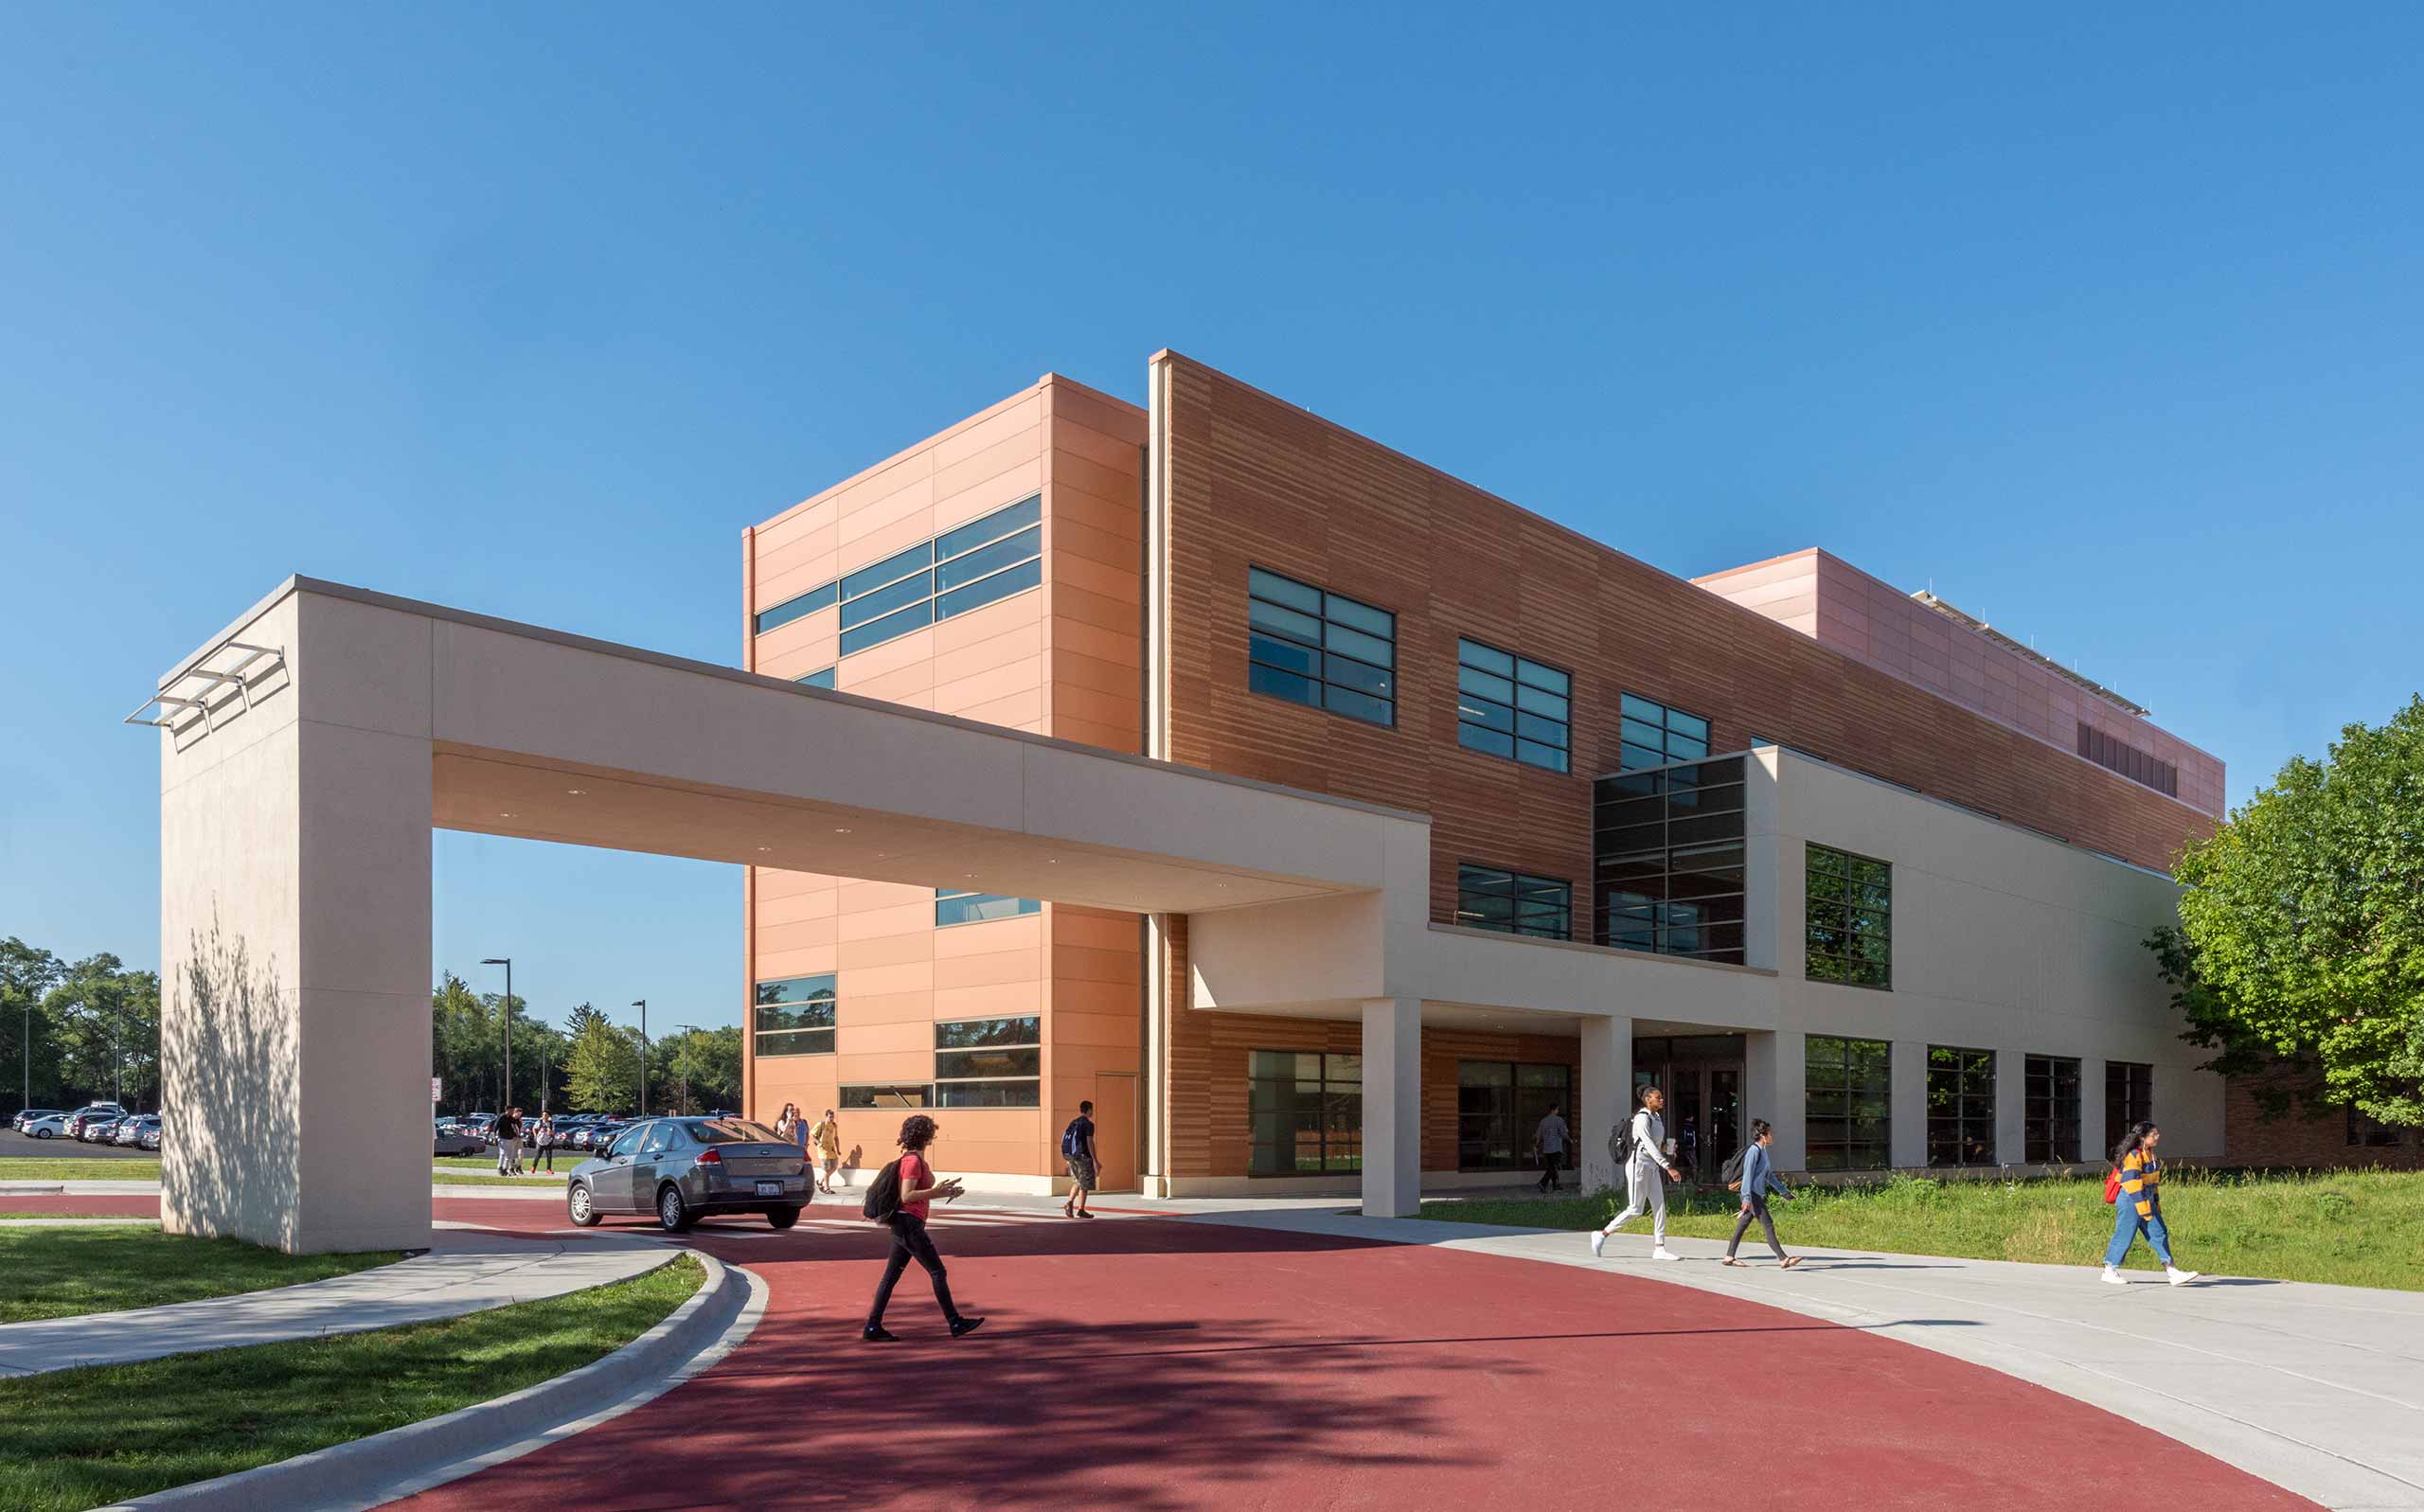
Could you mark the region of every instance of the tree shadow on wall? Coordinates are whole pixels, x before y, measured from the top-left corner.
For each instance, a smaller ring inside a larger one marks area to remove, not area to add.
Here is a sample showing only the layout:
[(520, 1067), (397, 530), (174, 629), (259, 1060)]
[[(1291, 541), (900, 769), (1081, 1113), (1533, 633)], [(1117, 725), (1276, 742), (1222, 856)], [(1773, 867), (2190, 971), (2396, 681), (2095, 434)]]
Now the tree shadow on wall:
[(296, 1240), (298, 1215), (291, 1200), (298, 1178), (301, 1054), (293, 1007), (280, 987), (276, 959), (256, 959), (247, 941), (224, 928), (215, 898), (209, 928), (188, 933), (184, 967), (164, 987), (162, 1051), (164, 1099), (162, 1216), (172, 1229), (290, 1249)]

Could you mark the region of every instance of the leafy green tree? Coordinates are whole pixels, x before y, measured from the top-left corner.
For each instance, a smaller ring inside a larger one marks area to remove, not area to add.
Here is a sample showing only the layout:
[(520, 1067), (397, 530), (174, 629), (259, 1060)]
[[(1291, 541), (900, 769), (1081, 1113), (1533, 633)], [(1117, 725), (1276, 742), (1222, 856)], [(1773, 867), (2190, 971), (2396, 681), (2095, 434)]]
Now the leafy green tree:
[(637, 1040), (614, 1024), (586, 1002), (574, 1009), (565, 1025), (567, 1101), (576, 1111), (608, 1112), (631, 1112), (635, 1106), (640, 1061)]
[(652, 1100), (662, 1106), (674, 1106), (678, 1098), (683, 1112), (701, 1112), (717, 1108), (738, 1108), (740, 1077), (740, 1031), (737, 1025), (715, 1029), (686, 1030), (661, 1040), (652, 1047), (651, 1083)]
[[(45, 999), (63, 975), (65, 968), (51, 952), (11, 936), (0, 941), (0, 1104), (13, 1112), (23, 1106), (58, 1107), (64, 1103), (62, 1042)], [(28, 1032), (31, 1044), (30, 1063), (27, 1055)]]
[(2214, 1069), (2242, 1075), (2274, 1063), (2319, 1075), (2319, 1101), (2331, 1106), (2351, 1105), (2386, 1124), (2424, 1124), (2424, 695), (2419, 695), (2382, 727), (2348, 724), (2323, 762), (2296, 756), (2209, 839), (2187, 847), (2174, 873), (2186, 889), (2178, 928), (2159, 930), (2148, 942), (2197, 1043), (2217, 1050)]
[(67, 966), (45, 1000), (61, 1042), (64, 1079), (69, 1090), (79, 1089), (132, 1106), (156, 1106), (159, 1084), (160, 998), (157, 972), (127, 970), (117, 956), (103, 952)]

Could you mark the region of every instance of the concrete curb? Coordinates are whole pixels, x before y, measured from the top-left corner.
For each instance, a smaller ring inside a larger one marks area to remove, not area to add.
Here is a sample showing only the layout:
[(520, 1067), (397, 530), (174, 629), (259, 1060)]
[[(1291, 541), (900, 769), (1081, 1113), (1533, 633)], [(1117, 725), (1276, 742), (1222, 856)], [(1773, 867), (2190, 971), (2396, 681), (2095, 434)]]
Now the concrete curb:
[(266, 1466), (113, 1504), (99, 1512), (256, 1512), (266, 1505), (286, 1512), (361, 1512), (525, 1454), (637, 1408), (722, 1360), (748, 1337), (763, 1315), (769, 1290), (761, 1279), (698, 1251), (671, 1251), (667, 1262), (690, 1253), (708, 1272), (698, 1290), (646, 1334), (589, 1365), (493, 1400)]

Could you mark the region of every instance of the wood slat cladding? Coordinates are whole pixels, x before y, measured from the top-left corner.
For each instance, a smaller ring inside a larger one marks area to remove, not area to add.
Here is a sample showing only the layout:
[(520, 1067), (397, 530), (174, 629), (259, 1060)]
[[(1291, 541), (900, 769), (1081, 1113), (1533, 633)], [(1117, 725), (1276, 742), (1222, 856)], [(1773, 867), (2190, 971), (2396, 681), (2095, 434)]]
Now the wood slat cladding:
[[(2166, 868), (2183, 842), (2211, 827), (2198, 813), (1766, 618), (1185, 358), (1165, 353), (1167, 365), (1170, 752), (1179, 762), (1428, 813), (1434, 818), (1432, 914), (1453, 917), (1456, 864), (1472, 860), (1576, 882), (1577, 937), (1589, 937), (1590, 777), (1617, 766), (1620, 693), (1630, 691), (1710, 719), (1713, 750), (1741, 749), (1755, 733), (2149, 867)], [(1247, 692), (1245, 584), (1249, 563), (1350, 596), (1398, 614), (1398, 726), (1387, 729)], [(1575, 678), (1572, 774), (1560, 774), (1461, 749), (1455, 738), (1455, 644), (1460, 633), (1569, 670)]]

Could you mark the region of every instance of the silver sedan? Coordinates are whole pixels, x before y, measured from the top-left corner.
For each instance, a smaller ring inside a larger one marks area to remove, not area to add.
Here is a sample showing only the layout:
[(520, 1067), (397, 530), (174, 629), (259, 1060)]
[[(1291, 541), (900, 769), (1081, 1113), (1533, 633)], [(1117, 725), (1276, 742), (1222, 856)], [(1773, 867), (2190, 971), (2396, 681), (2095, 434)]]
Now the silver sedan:
[(811, 1198), (802, 1151), (763, 1126), (736, 1118), (669, 1117), (638, 1122), (619, 1131), (606, 1150), (573, 1168), (567, 1183), (567, 1214), (575, 1225), (588, 1228), (609, 1214), (653, 1214), (664, 1230), (680, 1233), (699, 1218), (722, 1213), (761, 1213), (775, 1229), (793, 1228)]

